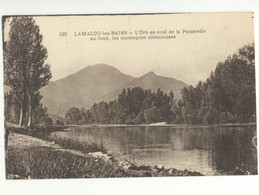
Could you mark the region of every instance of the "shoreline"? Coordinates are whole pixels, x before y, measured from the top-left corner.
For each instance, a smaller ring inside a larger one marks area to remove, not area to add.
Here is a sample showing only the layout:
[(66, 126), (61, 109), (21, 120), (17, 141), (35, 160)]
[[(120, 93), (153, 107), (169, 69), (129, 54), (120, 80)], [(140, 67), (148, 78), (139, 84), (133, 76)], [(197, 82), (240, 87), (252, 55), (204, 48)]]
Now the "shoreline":
[[(6, 179), (41, 179), (62, 178), (66, 178), (68, 177), (61, 175), (52, 178), (55, 171), (52, 171), (49, 176), (41, 178), (44, 172), (45, 171), (49, 172), (43, 168), (46, 167), (54, 167), (59, 171), (62, 169), (67, 169), (78, 170), (73, 161), (72, 165), (59, 165), (60, 162), (56, 162), (58, 159), (65, 164), (73, 159), (76, 163), (79, 160), (85, 163), (91, 161), (90, 166), (79, 167), (82, 172), (91, 170), (90, 172), (97, 172), (92, 174), (85, 173), (85, 175), (76, 174), (67, 178), (100, 178), (119, 177), (150, 177), (173, 176), (203, 176), (202, 174), (194, 171), (184, 170), (178, 170), (173, 168), (167, 169), (160, 165), (152, 166), (142, 165), (138, 165), (127, 160), (101, 151), (89, 152), (85, 153), (79, 150), (74, 149), (70, 149), (63, 147), (57, 143), (48, 141), (28, 135), (26, 135), (11, 131), (9, 137), (8, 153), (6, 155)], [(39, 162), (38, 158), (45, 155), (46, 152), (46, 156), (43, 161), (47, 162), (39, 166)], [(28, 174), (28, 168), (30, 173), (35, 171), (32, 170), (44, 169), (45, 170), (41, 170), (40, 175), (36, 174)], [(99, 175), (103, 168), (104, 167), (108, 167), (104, 174)], [(27, 163), (18, 165), (20, 163), (26, 162), (27, 157), (29, 159)], [(55, 161), (55, 165), (51, 164), (51, 161)], [(46, 160), (51, 156), (53, 157), (50, 160)], [(37, 167), (34, 167), (35, 162), (36, 160)], [(22, 166), (26, 170), (20, 170)], [(55, 152), (55, 155), (49, 155)], [(60, 155), (65, 157), (59, 158)], [(69, 159), (65, 156), (69, 156)]]
[(208, 125), (200, 124), (154, 124), (141, 124), (137, 125), (127, 124), (92, 124), (78, 125), (76, 124), (66, 125), (67, 128), (63, 130), (69, 129), (69, 127), (90, 127), (94, 128), (101, 127), (164, 127), (183, 128), (202, 128), (221, 127), (229, 127), (248, 126), (255, 126), (257, 125), (256, 122), (251, 122), (253, 123), (235, 123), (217, 124), (212, 124)]

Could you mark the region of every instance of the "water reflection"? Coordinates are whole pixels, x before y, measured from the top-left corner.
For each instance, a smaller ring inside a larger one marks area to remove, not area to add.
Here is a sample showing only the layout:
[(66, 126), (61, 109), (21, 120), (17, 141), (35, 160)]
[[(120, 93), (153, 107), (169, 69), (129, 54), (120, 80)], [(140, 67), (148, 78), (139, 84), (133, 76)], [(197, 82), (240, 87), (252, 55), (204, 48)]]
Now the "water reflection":
[(251, 140), (256, 134), (256, 126), (243, 126), (241, 127), (217, 127), (203, 128), (199, 127), (189, 128), (161, 127), (100, 127), (96, 128), (86, 127), (73, 127), (71, 131), (65, 132), (56, 132), (56, 136), (64, 137), (82, 142), (87, 141), (92, 141), (102, 143), (108, 148), (111, 153), (119, 154), (122, 158), (126, 158), (139, 164), (154, 165), (162, 164), (167, 168), (187, 169), (200, 172), (209, 175), (217, 174), (219, 172), (228, 172), (233, 170), (237, 167), (247, 170), (257, 170), (257, 153), (256, 148), (252, 145)]

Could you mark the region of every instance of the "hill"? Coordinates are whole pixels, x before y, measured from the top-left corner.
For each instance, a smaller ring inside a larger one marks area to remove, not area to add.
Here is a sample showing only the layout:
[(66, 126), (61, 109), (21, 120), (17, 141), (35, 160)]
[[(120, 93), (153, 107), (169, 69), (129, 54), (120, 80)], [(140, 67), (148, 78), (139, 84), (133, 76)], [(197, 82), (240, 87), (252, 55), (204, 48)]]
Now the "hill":
[(96, 65), (87, 67), (74, 74), (68, 76), (54, 82), (50, 82), (47, 86), (42, 89), (43, 100), (42, 101), (44, 105), (48, 107), (48, 112), (56, 115), (63, 116), (68, 109), (73, 106), (80, 107), (84, 106), (85, 107), (91, 106), (94, 102), (104, 95), (109, 93), (120, 89), (127, 83), (133, 80), (134, 78), (128, 75), (122, 73), (118, 70), (111, 66), (103, 64), (98, 64)]

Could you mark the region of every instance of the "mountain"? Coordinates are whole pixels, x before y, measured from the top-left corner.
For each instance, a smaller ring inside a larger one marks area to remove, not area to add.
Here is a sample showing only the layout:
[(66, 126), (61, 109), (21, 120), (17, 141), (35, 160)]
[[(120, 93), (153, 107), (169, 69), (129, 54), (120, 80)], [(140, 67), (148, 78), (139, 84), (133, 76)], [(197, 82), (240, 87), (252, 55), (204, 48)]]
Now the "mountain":
[(159, 88), (164, 92), (168, 94), (169, 94), (172, 89), (174, 92), (175, 98), (179, 99), (182, 97), (181, 96), (180, 92), (183, 87), (189, 86), (185, 83), (181, 81), (177, 80), (173, 78), (165, 77), (157, 75), (152, 71), (138, 78), (136, 78), (131, 81), (123, 86), (123, 88), (117, 91), (114, 91), (104, 97), (102, 97), (102, 100), (108, 101), (109, 100), (116, 99), (118, 95), (124, 87), (125, 89), (129, 88), (140, 87), (144, 89), (150, 89), (153, 91), (157, 91), (158, 87)]
[(45, 87), (41, 91), (43, 96), (42, 103), (48, 107), (48, 112), (60, 116), (64, 116), (66, 112), (69, 108), (73, 106), (78, 107), (89, 107), (101, 97), (113, 91), (116, 91), (120, 89), (127, 83), (133, 80), (134, 78), (128, 75), (122, 73), (114, 67), (108, 65), (102, 64), (98, 64), (93, 66), (89, 66), (83, 69), (76, 73), (54, 82), (51, 82)]
[(165, 77), (156, 75), (154, 72), (150, 72), (138, 78), (133, 77), (122, 73), (114, 67), (108, 65), (102, 64), (96, 64), (98, 65), (89, 66), (83, 69), (76, 73), (54, 82), (50, 82), (47, 86), (42, 89), (43, 100), (42, 101), (44, 105), (48, 107), (48, 112), (60, 116), (64, 116), (66, 112), (69, 108), (73, 106), (81, 108), (82, 107), (88, 107), (92, 106), (94, 102), (107, 101), (117, 99), (118, 95), (122, 90), (124, 88), (131, 88), (140, 86), (145, 89), (150, 89), (155, 92), (159, 88), (164, 92), (168, 93), (173, 90), (177, 99), (180, 99), (180, 91), (183, 87), (188, 85), (181, 81), (177, 80), (173, 78)]
[(126, 83), (125, 88), (131, 88), (139, 86), (140, 87), (144, 89), (151, 89), (152, 91), (156, 91), (159, 87), (163, 92), (168, 93), (172, 90), (173, 90), (176, 98), (179, 99), (181, 98), (180, 92), (183, 87), (185, 86), (187, 87), (188, 85), (181, 81), (177, 80), (173, 78), (165, 77), (157, 75), (152, 71), (140, 77), (133, 80), (127, 84)]

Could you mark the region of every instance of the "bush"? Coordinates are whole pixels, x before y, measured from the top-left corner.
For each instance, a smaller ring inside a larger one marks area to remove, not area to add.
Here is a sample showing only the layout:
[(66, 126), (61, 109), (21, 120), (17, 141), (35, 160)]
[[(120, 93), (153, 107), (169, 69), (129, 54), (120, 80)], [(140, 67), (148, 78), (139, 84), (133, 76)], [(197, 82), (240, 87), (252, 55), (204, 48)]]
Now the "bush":
[(150, 123), (154, 123), (158, 121), (158, 109), (154, 108), (149, 108), (151, 109), (146, 109), (144, 113), (145, 120), (148, 124)]
[(131, 115), (127, 116), (125, 123), (128, 124), (133, 124), (134, 115), (133, 114), (129, 114)]
[(56, 127), (57, 126), (64, 126), (64, 123), (62, 121), (58, 120), (55, 122)]
[(137, 125), (137, 124), (141, 124), (147, 122), (145, 120), (144, 113), (142, 110), (136, 117), (133, 121), (133, 123)]
[(48, 117), (42, 117), (39, 121), (39, 125), (42, 126), (52, 126), (53, 125), (53, 121), (50, 117), (46, 116)]
[(215, 123), (215, 117), (214, 113), (209, 110), (208, 110), (204, 116), (203, 116), (202, 120), (203, 124), (211, 124)]
[(99, 144), (92, 142), (81, 142), (70, 139), (54, 137), (51, 137), (50, 140), (53, 141), (54, 141), (61, 146), (66, 149), (73, 149), (78, 150), (85, 153), (94, 152), (99, 152), (99, 151), (103, 153), (107, 153), (107, 149), (105, 148), (103, 144)]

